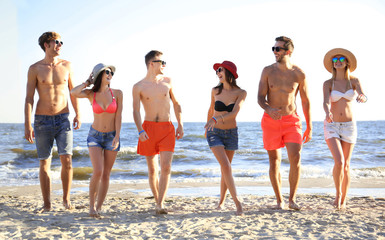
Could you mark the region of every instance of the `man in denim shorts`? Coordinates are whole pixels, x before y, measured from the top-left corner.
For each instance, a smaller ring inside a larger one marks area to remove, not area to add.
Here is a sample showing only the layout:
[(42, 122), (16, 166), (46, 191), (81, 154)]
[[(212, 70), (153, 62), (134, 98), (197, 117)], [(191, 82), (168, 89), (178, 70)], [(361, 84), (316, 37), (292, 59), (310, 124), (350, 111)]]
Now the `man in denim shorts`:
[[(45, 58), (30, 66), (28, 73), (28, 77), (25, 104), (25, 138), (32, 144), (35, 137), (38, 158), (40, 161), (40, 166), (39, 175), (44, 204), (42, 211), (51, 211), (51, 205), (50, 195), (51, 189), (51, 182), (50, 171), (53, 143), (55, 139), (62, 166), (61, 175), (63, 190), (63, 204), (66, 209), (71, 209), (70, 196), (70, 191), (73, 173), (72, 166), (72, 154), (73, 138), (71, 126), (69, 121), (68, 92), (73, 88), (71, 63), (67, 61), (58, 58), (63, 43), (59, 34), (54, 32), (44, 32), (39, 39), (39, 44), (45, 53)], [(71, 97), (71, 102), (76, 114), (73, 122), (75, 129), (79, 129), (81, 125), (79, 118), (78, 107), (78, 102), (76, 98)], [(37, 90), (39, 97), (36, 107), (34, 129), (31, 123), (31, 118), (34, 101), (35, 90)]]

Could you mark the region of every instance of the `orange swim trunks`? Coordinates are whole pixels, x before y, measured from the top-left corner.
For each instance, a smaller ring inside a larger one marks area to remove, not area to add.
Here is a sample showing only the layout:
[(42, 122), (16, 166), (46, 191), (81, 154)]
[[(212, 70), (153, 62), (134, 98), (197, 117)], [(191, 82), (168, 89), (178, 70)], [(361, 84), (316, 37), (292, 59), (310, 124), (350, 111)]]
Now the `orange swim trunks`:
[(175, 130), (174, 125), (170, 122), (158, 122), (144, 121), (142, 125), (143, 128), (148, 135), (149, 139), (143, 142), (139, 140), (138, 141), (137, 153), (141, 155), (148, 156), (158, 155), (161, 151), (169, 151), (174, 152), (175, 144)]
[(297, 143), (302, 144), (302, 124), (299, 116), (295, 113), (290, 115), (282, 116), (282, 119), (278, 120), (274, 120), (265, 112), (262, 118), (261, 125), (263, 132), (263, 136), (264, 148), (267, 150), (275, 150), (284, 147), (286, 143)]

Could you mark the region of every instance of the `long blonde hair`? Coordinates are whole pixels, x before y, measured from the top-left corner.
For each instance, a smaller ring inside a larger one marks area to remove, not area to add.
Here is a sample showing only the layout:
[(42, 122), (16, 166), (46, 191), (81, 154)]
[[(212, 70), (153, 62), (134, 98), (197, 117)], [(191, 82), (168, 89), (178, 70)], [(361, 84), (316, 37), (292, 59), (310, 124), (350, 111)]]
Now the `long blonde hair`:
[[(347, 81), (347, 87), (352, 86), (352, 84), (350, 82), (351, 77), (349, 67), (349, 63), (346, 57), (344, 56), (346, 60), (347, 66), (346, 64), (345, 70), (344, 77)], [(333, 83), (335, 80), (337, 71), (336, 70), (334, 66), (334, 65), (333, 63), (332, 79)]]

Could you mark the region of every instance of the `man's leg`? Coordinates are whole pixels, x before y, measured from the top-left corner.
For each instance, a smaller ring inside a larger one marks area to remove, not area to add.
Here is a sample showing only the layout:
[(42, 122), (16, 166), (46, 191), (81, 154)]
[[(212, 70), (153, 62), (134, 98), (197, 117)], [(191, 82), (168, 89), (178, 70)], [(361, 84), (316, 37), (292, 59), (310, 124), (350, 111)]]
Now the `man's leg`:
[(277, 208), (282, 209), (284, 206), (283, 198), (281, 192), (282, 181), (280, 172), (281, 156), (281, 152), (280, 148), (275, 150), (268, 150), (269, 160), (270, 165), (269, 174), (271, 183), (277, 199)]
[(289, 207), (296, 210), (300, 210), (300, 207), (296, 204), (295, 199), (296, 201), (296, 194), (298, 187), (300, 176), (301, 153), (301, 151), (302, 145), (297, 143), (286, 143), (287, 152), (290, 164), (289, 181), (290, 186)]
[(159, 197), (157, 201), (157, 204), (156, 209), (162, 211), (159, 213), (167, 213), (163, 210), (164, 208), (163, 204), (164, 202), (165, 196), (167, 192), (170, 180), (171, 174), (171, 165), (173, 157), (173, 152), (169, 151), (163, 151), (161, 152), (160, 153), (160, 165), (161, 171), (160, 169), (159, 188)]
[(146, 156), (146, 159), (148, 167), (148, 172), (149, 184), (153, 194), (156, 203), (158, 202), (159, 190), (158, 170), (158, 163), (156, 155), (152, 155), (154, 156)]
[(40, 167), (39, 174), (40, 184), (44, 202), (43, 211), (50, 211), (51, 209), (51, 201), (50, 197), (51, 189), (51, 178), (50, 174), (51, 158), (49, 158), (44, 160), (40, 160)]
[(70, 155), (60, 155), (61, 165), (62, 165), (61, 172), (61, 176), (63, 191), (63, 204), (66, 209), (70, 209), (72, 208), (70, 200), (70, 191), (72, 183), (73, 175), (72, 160), (72, 156)]

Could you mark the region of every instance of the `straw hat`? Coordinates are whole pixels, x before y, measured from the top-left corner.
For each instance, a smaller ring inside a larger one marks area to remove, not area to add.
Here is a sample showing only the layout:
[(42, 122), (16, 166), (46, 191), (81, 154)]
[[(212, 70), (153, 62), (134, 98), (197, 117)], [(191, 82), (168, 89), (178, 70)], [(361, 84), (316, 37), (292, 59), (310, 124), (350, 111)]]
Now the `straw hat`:
[(224, 61), (221, 63), (217, 63), (213, 65), (213, 67), (215, 71), (220, 67), (221, 67), (221, 66), (225, 68), (232, 73), (236, 80), (238, 78), (237, 69), (236, 65), (233, 62), (229, 61)]
[(340, 55), (346, 57), (348, 61), (348, 65), (350, 72), (352, 72), (356, 69), (357, 65), (357, 62), (355, 56), (349, 51), (345, 49), (341, 48), (336, 48), (327, 52), (324, 58), (324, 65), (327, 70), (331, 73), (332, 73), (333, 69), (333, 65), (332, 58), (338, 55)]
[(93, 76), (91, 84), (92, 83), (93, 85), (96, 80), (99, 74), (104, 70), (108, 68), (110, 68), (112, 72), (115, 72), (116, 68), (114, 66), (110, 65), (106, 65), (102, 63), (97, 64), (95, 67), (94, 67), (92, 72)]

